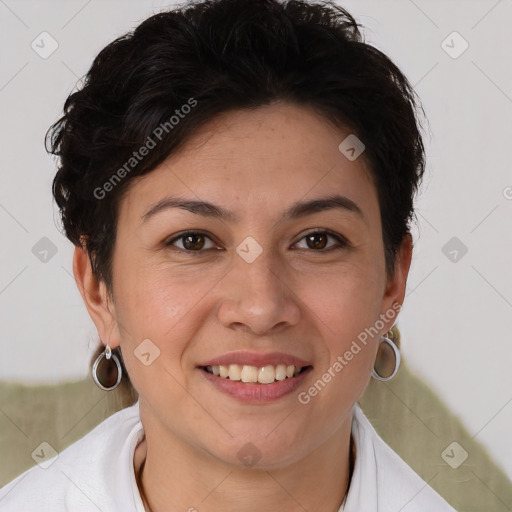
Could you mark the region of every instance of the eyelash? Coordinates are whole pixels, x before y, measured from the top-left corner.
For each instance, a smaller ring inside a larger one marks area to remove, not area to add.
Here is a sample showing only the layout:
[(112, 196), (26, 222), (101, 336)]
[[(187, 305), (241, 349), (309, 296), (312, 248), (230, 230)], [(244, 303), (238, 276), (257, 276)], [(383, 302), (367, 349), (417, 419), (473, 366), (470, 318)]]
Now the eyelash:
[[(339, 245), (331, 247), (327, 249), (321, 249), (317, 250), (313, 249), (305, 249), (314, 252), (323, 253), (346, 248), (350, 246), (349, 242), (341, 235), (336, 234), (328, 230), (314, 230), (304, 234), (304, 235), (297, 243), (301, 242), (305, 238), (310, 235), (325, 234), (335, 239)], [(196, 230), (191, 230), (182, 233), (178, 236), (164, 243), (165, 247), (171, 247), (173, 243), (188, 236), (199, 235), (205, 236), (213, 242), (212, 238), (205, 232)], [(196, 251), (184, 249), (178, 247), (177, 249), (188, 254), (199, 254), (209, 249), (201, 249)]]

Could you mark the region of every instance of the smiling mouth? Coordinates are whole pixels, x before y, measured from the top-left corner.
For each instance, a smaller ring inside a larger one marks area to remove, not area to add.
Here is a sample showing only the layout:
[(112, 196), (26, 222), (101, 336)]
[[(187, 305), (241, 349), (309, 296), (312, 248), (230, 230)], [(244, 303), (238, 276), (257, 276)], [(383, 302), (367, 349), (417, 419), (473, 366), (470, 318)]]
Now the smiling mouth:
[(226, 365), (205, 366), (199, 367), (204, 371), (220, 378), (235, 381), (239, 381), (249, 384), (271, 384), (275, 382), (293, 378), (312, 367), (313, 366), (299, 366), (282, 364), (261, 366), (255, 366), (234, 364)]

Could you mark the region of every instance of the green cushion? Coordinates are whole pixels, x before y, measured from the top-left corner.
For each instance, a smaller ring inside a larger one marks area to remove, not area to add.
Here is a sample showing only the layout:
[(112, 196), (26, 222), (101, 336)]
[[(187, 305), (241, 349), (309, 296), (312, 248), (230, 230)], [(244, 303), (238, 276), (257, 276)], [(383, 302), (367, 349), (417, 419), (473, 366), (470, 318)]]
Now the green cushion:
[(30, 454), (43, 442), (48, 442), (58, 453), (82, 437), (102, 421), (115, 412), (134, 403), (134, 398), (120, 386), (115, 390), (108, 392), (100, 390), (91, 378), (82, 381), (65, 383), (51, 386), (27, 386), (0, 381), (0, 487), (36, 463)]
[[(510, 512), (512, 508), (512, 484), (505, 474), (492, 460), (483, 446), (473, 439), (463, 426), (460, 420), (447, 408), (430, 388), (409, 370), (403, 362), (401, 368), (393, 380), (386, 382), (371, 380), (360, 402), (361, 407), (379, 434), (392, 449), (419, 475), (459, 512)], [(469, 455), (458, 467), (464, 451)]]

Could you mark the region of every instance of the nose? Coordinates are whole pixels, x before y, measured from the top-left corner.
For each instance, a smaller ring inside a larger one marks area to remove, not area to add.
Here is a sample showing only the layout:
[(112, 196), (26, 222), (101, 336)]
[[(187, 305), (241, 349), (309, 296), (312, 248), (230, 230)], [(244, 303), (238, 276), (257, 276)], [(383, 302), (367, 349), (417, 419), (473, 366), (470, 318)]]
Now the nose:
[(255, 261), (248, 263), (236, 255), (234, 266), (224, 281), (223, 299), (218, 311), (219, 320), (225, 327), (253, 333), (257, 335), (272, 334), (282, 329), (296, 325), (300, 320), (301, 315), (298, 298), (293, 289), (293, 279), (272, 256), (269, 251), (263, 251)]

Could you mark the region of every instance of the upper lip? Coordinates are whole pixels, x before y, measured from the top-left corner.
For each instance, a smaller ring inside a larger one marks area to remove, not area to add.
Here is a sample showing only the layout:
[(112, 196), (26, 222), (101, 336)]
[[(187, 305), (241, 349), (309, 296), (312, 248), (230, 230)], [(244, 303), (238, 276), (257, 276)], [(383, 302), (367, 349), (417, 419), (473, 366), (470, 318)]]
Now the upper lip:
[(236, 364), (260, 367), (271, 365), (274, 366), (279, 364), (294, 365), (297, 367), (311, 366), (311, 363), (292, 355), (284, 353), (278, 352), (258, 353), (246, 351), (236, 351), (227, 353), (199, 364), (198, 367)]

